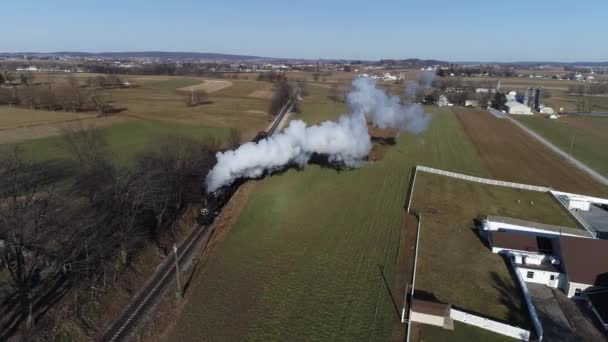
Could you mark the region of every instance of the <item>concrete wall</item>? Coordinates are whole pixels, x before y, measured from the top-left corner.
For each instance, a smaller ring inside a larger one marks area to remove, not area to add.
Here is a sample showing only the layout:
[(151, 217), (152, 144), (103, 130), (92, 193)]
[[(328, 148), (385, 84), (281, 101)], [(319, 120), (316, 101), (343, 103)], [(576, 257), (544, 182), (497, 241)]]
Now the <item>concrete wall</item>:
[(454, 320), (478, 327), (487, 330), (500, 334), (525, 341), (529, 341), (530, 337), (530, 331), (517, 327), (498, 322), (485, 318), (467, 313), (462, 311), (456, 310), (452, 308), (450, 311), (450, 317)]
[(428, 314), (411, 311), (410, 321), (415, 322), (443, 327), (445, 323), (445, 317), (441, 316), (437, 316)]

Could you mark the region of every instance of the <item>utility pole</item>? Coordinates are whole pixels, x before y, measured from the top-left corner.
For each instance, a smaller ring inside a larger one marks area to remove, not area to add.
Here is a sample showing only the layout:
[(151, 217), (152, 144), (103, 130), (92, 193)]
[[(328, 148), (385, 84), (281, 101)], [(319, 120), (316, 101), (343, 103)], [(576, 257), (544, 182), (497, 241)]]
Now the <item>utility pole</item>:
[(178, 300), (181, 300), (182, 296), (181, 289), (181, 284), (179, 267), (178, 260), (178, 255), (177, 253), (178, 249), (176, 244), (173, 244), (173, 249), (175, 257), (175, 261), (176, 277), (177, 287), (176, 296)]

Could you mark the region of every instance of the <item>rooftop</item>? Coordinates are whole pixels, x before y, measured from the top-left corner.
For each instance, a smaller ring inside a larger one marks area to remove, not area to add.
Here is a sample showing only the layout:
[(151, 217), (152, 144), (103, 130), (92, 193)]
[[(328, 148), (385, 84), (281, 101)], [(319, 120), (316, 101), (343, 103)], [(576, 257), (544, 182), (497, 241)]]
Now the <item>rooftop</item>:
[(568, 276), (569, 281), (585, 284), (589, 284), (597, 286), (608, 286), (608, 240), (592, 239), (585, 239), (562, 236), (560, 238), (560, 246), (562, 254), (562, 261), (564, 269)]

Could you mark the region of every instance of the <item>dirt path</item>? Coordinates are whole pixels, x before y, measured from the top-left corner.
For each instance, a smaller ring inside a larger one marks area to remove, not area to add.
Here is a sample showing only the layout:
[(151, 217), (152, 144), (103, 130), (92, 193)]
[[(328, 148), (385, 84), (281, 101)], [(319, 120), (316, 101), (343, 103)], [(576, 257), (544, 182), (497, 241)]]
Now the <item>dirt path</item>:
[(213, 93), (228, 87), (232, 86), (232, 82), (224, 80), (204, 80), (202, 83), (190, 86), (179, 88), (176, 89), (179, 91), (191, 91), (202, 90), (208, 93)]
[(100, 117), (102, 118), (93, 117), (71, 120), (57, 123), (49, 124), (34, 125), (21, 127), (4, 129), (0, 130), (0, 144), (16, 143), (36, 139), (60, 135), (63, 128), (68, 127), (75, 127), (82, 125), (85, 127), (94, 127), (98, 128), (105, 127), (115, 124), (129, 121), (134, 119), (124, 116), (116, 115), (118, 116)]

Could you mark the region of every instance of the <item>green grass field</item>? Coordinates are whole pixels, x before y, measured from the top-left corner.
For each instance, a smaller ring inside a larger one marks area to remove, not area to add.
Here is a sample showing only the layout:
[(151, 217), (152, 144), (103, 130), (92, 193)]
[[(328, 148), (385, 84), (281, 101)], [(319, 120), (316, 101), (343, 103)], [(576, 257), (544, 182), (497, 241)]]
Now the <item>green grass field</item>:
[[(461, 130), (450, 110), (433, 107), (434, 117), (430, 130), (420, 136), (402, 135), (381, 160), (359, 169), (340, 172), (317, 166), (310, 166), (301, 171), (293, 170), (259, 181), (251, 198), (230, 233), (212, 255), (206, 269), (192, 293), (190, 301), (170, 335), (170, 340), (192, 341), (197, 340), (265, 340), (273, 339), (320, 340), (387, 340), (392, 322), (397, 316), (378, 268), (383, 267), (388, 283), (392, 288), (403, 211), (410, 169), (416, 163), (480, 175), (486, 175), (476, 157), (475, 149)], [(323, 103), (326, 92), (311, 92), (312, 112), (306, 101), (301, 118), (314, 122), (339, 115), (345, 108), (330, 102)], [(319, 95), (319, 104), (313, 99)]]
[[(99, 129), (108, 141), (108, 146), (114, 160), (122, 164), (128, 164), (137, 153), (153, 145), (155, 141), (169, 135), (178, 135), (201, 139), (209, 137), (224, 139), (228, 134), (229, 128), (211, 128), (203, 126), (188, 125), (164, 122), (138, 120), (114, 125)], [(47, 161), (61, 159), (67, 157), (65, 150), (61, 148), (61, 137), (49, 137), (40, 139), (32, 140), (17, 144), (0, 145), (0, 151), (5, 151), (17, 146), (22, 149), (26, 156), (38, 161)]]
[(573, 157), (578, 159), (603, 175), (608, 176), (608, 155), (606, 151), (608, 148), (608, 118), (563, 116), (556, 120), (551, 120), (544, 116), (514, 116), (514, 118), (526, 125), (563, 150), (567, 153), (572, 153)]
[(76, 113), (66, 112), (55, 112), (39, 110), (34, 110), (14, 107), (6, 106), (0, 106), (0, 130), (5, 129), (24, 126), (42, 124), (46, 124), (77, 119), (83, 116)]
[[(117, 161), (125, 164), (138, 152), (149, 146), (153, 146), (155, 141), (169, 134), (182, 135), (203, 139), (211, 136), (222, 140), (227, 136), (230, 128), (236, 128), (241, 132), (243, 140), (249, 140), (260, 130), (265, 128), (268, 123), (267, 109), (269, 100), (248, 96), (256, 90), (271, 90), (271, 84), (266, 82), (231, 80), (233, 86), (208, 94), (211, 103), (194, 107), (187, 107), (184, 101), (187, 92), (177, 91), (178, 88), (199, 84), (204, 80), (199, 78), (177, 77), (136, 76), (137, 88), (103, 90), (107, 97), (119, 107), (127, 107), (126, 111), (115, 115), (127, 119), (100, 128), (106, 137), (111, 151)], [(0, 145), (0, 151), (19, 146), (31, 157), (40, 161), (58, 159), (65, 157), (64, 152), (58, 147), (60, 139), (56, 135), (58, 131), (54, 126), (46, 131), (24, 132), (25, 141)], [(82, 114), (29, 110), (2, 106), (0, 110), (0, 128), (22, 126), (34, 124), (51, 124), (91, 116), (91, 114)], [(85, 127), (95, 126), (98, 119), (92, 118), (83, 123)], [(57, 77), (56, 82), (62, 81)], [(79, 75), (83, 78), (87, 75)]]

